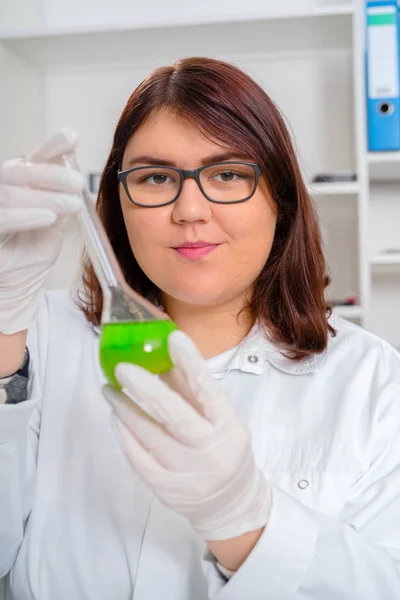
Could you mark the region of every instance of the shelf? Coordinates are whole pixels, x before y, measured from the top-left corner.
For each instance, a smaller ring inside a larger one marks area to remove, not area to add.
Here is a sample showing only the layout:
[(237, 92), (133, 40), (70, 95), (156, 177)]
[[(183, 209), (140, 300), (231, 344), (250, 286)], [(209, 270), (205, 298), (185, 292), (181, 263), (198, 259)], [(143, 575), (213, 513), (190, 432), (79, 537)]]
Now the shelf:
[(362, 307), (355, 305), (351, 305), (349, 306), (335, 306), (333, 309), (334, 314), (346, 319), (360, 319), (362, 316)]
[(373, 181), (393, 181), (400, 180), (400, 151), (395, 152), (372, 152), (368, 153), (367, 158), (369, 165), (369, 169), (370, 179)]
[(311, 196), (318, 196), (349, 195), (355, 195), (359, 194), (360, 190), (360, 186), (358, 182), (344, 182), (334, 183), (329, 182), (325, 183), (310, 183), (308, 186), (308, 190)]
[(293, 11), (283, 10), (278, 2), (275, 12), (271, 12), (271, 3), (259, 3), (259, 10), (233, 3), (229, 16), (217, 10), (212, 14), (195, 14), (196, 7), (178, 15), (164, 11), (155, 14), (150, 8), (137, 13), (137, 22), (85, 28), (74, 28), (42, 29), (8, 32), (0, 32), (0, 41), (12, 52), (30, 64), (40, 67), (57, 65), (130, 63), (157, 60), (169, 60), (171, 56), (207, 55), (283, 51), (352, 47), (352, 18), (354, 8), (352, 3), (340, 4)]
[(398, 253), (392, 253), (377, 255), (371, 258), (370, 262), (373, 267), (396, 267), (400, 268), (400, 252)]
[(146, 18), (145, 16), (130, 25), (125, 22), (112, 24), (111, 26), (99, 25), (91, 27), (42, 28), (10, 31), (0, 31), (0, 41), (46, 38), (63, 36), (92, 34), (97, 33), (109, 33), (147, 28), (157, 28), (193, 25), (206, 25), (214, 23), (245, 22), (260, 19), (265, 21), (298, 18), (312, 18), (349, 15), (354, 14), (354, 6), (351, 1), (340, 4), (333, 4), (329, 6), (312, 7), (305, 10), (282, 10), (278, 5), (276, 11), (266, 10), (257, 11), (247, 10), (243, 12), (241, 8), (236, 15), (233, 5), (230, 15), (216, 13), (212, 15), (184, 14), (174, 15), (172, 10), (169, 16), (163, 14), (159, 16), (153, 12)]

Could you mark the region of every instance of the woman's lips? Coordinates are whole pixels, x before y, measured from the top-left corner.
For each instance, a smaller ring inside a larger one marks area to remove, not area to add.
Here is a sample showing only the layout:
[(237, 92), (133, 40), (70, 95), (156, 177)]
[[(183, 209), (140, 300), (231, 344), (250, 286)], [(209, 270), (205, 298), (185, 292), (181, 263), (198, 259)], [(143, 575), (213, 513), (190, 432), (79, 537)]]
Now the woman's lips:
[(210, 253), (217, 248), (219, 244), (210, 245), (197, 247), (181, 247), (175, 248), (175, 251), (182, 256), (190, 260), (195, 261), (199, 260)]

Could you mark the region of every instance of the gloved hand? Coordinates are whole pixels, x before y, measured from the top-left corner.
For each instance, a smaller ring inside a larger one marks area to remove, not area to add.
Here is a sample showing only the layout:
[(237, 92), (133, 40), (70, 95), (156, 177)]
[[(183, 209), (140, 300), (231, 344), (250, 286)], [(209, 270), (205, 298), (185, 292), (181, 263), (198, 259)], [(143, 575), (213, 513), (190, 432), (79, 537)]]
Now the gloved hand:
[(77, 142), (77, 135), (72, 130), (62, 130), (31, 155), (23, 160), (19, 159), (4, 163), (0, 170), (0, 332), (10, 334), (27, 329), (37, 312), (44, 289), (46, 278), (61, 249), (64, 229), (69, 215), (77, 212), (81, 207), (81, 201), (77, 194), (82, 190), (84, 183), (83, 177), (78, 172), (69, 170), (62, 164), (61, 156), (73, 152)]
[(103, 390), (114, 411), (112, 422), (119, 441), (135, 471), (140, 475), (164, 504), (189, 520), (193, 528), (207, 541), (230, 539), (266, 526), (271, 508), (271, 486), (257, 467), (252, 453), (250, 433), (219, 386), (190, 338), (182, 332), (176, 331), (170, 334), (168, 341), (170, 355), (175, 367), (161, 378), (134, 364), (119, 364), (115, 371), (122, 393), (107, 385)]

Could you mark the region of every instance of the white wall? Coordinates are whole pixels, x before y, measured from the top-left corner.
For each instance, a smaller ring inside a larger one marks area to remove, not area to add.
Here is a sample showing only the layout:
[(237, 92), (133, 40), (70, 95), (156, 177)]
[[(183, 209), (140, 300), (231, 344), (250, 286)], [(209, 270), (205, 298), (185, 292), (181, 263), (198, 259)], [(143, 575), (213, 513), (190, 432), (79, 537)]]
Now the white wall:
[(358, 225), (357, 204), (354, 197), (346, 196), (339, 196), (335, 197), (325, 196), (317, 199), (317, 206), (320, 219), (326, 256), (330, 270), (332, 281), (328, 291), (330, 300), (340, 300), (349, 296), (357, 296), (359, 292), (358, 247)]
[(44, 91), (43, 95), (46, 119), (44, 129), (46, 137), (66, 125), (74, 128), (79, 133), (80, 139), (78, 150), (78, 158), (83, 171), (98, 171), (102, 169), (111, 146), (113, 134), (120, 114), (131, 93), (150, 71), (152, 67), (143, 67), (138, 65), (130, 67), (90, 66), (70, 68), (50, 69), (44, 73)]
[(42, 24), (42, 0), (0, 0), (0, 31), (24, 30), (31, 29), (38, 27)]
[[(42, 119), (37, 116), (42, 114), (41, 108), (41, 86), (34, 69), (10, 52), (4, 45), (0, 44), (0, 71), (1, 75), (0, 100), (0, 133), (1, 137), (0, 152), (0, 164), (11, 157), (22, 155), (37, 144), (42, 135)], [(17, 122), (9, 116), (16, 112), (24, 115), (24, 119)]]

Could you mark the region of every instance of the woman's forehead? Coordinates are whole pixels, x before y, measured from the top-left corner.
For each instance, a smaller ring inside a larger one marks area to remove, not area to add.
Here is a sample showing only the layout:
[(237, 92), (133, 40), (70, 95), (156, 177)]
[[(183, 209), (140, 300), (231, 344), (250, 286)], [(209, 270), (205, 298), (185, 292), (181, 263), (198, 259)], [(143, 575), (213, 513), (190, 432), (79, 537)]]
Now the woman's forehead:
[[(197, 127), (186, 119), (170, 111), (159, 111), (155, 116), (143, 123), (131, 137), (126, 147), (124, 155), (124, 167), (142, 157), (160, 159), (159, 164), (181, 165), (187, 163), (198, 165), (224, 160), (238, 159), (245, 158), (239, 150), (217, 140), (212, 139)], [(149, 160), (140, 162), (154, 162)]]
[(171, 110), (163, 109), (151, 115), (134, 133), (131, 137), (127, 146), (135, 149), (139, 146), (145, 149), (147, 148), (151, 149), (162, 144), (168, 147), (175, 147), (180, 143), (195, 143), (196, 147), (202, 148), (221, 147), (221, 142), (204, 133), (199, 126), (197, 126), (187, 118)]

